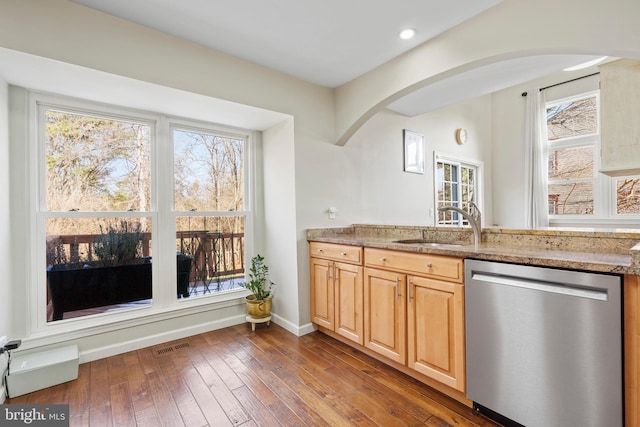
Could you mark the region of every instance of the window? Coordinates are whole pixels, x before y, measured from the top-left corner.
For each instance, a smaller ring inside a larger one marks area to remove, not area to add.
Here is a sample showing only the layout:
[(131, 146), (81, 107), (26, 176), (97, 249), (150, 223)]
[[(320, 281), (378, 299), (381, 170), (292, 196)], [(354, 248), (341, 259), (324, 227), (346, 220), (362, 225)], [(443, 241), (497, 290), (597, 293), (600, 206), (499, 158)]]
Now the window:
[(573, 214), (592, 215), (595, 211), (594, 192), (596, 188), (596, 171), (595, 166), (598, 137), (598, 98), (595, 93), (587, 97), (564, 100), (558, 103), (548, 104), (546, 110), (549, 153), (548, 181), (549, 213), (553, 215), (566, 215)]
[(564, 222), (589, 217), (598, 221), (640, 213), (640, 206), (637, 192), (640, 181), (640, 177), (611, 178), (598, 172), (599, 134), (599, 93), (592, 92), (547, 103), (546, 107), (548, 142), (548, 196), (550, 220), (562, 218)]
[[(55, 97), (36, 95), (40, 151), (38, 162), (41, 177), (37, 210), (39, 237), (44, 243), (44, 256), (33, 257), (45, 261), (46, 273), (38, 276), (37, 309), (46, 323), (105, 313), (123, 313), (134, 309), (170, 306), (185, 301), (206, 301), (207, 297), (240, 290), (238, 283), (244, 280), (245, 241), (248, 224), (246, 165), (249, 139), (247, 134), (204, 123), (194, 124), (157, 115), (68, 100), (62, 102)], [(172, 174), (158, 165), (172, 165)]]
[(245, 199), (244, 176), (245, 138), (199, 128), (175, 127), (172, 132), (174, 151), (174, 208), (176, 212), (176, 226), (179, 251), (188, 255), (196, 261), (191, 272), (189, 294), (194, 295), (204, 295), (208, 293), (236, 289), (244, 278), (244, 246), (245, 220), (244, 203)]
[[(469, 211), (469, 202), (478, 203), (479, 175), (480, 165), (449, 158), (436, 153), (435, 160), (436, 207), (441, 207), (449, 204)], [(461, 215), (454, 211), (438, 212), (437, 225), (443, 225), (460, 226), (469, 225), (467, 220)]]

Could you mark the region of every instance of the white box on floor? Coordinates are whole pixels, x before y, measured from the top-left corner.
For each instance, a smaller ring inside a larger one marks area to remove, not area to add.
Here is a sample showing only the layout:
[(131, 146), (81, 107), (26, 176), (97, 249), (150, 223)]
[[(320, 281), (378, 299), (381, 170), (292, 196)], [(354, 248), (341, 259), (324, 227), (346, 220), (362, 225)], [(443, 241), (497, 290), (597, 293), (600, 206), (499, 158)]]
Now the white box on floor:
[(79, 362), (78, 349), (77, 345), (73, 345), (21, 356), (12, 357), (9, 369), (9, 373), (6, 378), (8, 391), (8, 396), (11, 398), (76, 379), (77, 379)]

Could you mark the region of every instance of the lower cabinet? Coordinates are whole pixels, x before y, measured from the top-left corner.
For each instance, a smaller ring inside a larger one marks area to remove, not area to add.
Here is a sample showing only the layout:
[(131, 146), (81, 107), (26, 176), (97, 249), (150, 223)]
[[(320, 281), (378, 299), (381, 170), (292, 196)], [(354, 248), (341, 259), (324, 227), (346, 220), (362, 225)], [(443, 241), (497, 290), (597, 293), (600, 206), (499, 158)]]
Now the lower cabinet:
[(406, 300), (405, 296), (406, 284), (406, 276), (398, 273), (369, 268), (365, 268), (364, 317), (364, 346), (392, 360), (402, 364), (406, 364)]
[(462, 258), (370, 248), (364, 248), (364, 311), (365, 325), (364, 329), (365, 347), (387, 358), (406, 366), (410, 369), (462, 393), (466, 392), (465, 365), (464, 272)]
[[(348, 262), (361, 262), (361, 256), (356, 255), (362, 252), (362, 248), (348, 246), (312, 243), (311, 248), (312, 255), (318, 255), (310, 257), (311, 299), (311, 320), (316, 324), (324, 327), (362, 346), (364, 342), (363, 329), (363, 266), (356, 264), (352, 264)], [(347, 260), (347, 262), (342, 262), (333, 261), (334, 258)]]
[(413, 369), (448, 386), (460, 391), (465, 392), (465, 353), (464, 316), (464, 285), (414, 276), (408, 276), (408, 298), (407, 323), (408, 349), (408, 366)]
[(336, 261), (344, 247), (333, 248), (333, 255), (327, 257), (327, 248), (318, 245), (327, 245), (311, 242), (311, 314), (313, 322), (405, 367), (411, 372), (416, 372), (464, 395), (466, 390), (465, 375), (465, 349), (463, 259), (452, 257), (368, 248), (364, 248), (364, 266)]

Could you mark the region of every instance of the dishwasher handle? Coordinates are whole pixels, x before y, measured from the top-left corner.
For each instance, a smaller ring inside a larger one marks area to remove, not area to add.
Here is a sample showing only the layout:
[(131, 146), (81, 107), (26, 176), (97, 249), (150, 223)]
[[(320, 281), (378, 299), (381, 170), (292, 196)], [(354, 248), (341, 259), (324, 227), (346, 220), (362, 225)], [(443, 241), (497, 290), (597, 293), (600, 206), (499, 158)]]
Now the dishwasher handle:
[(515, 287), (570, 296), (584, 298), (601, 301), (608, 301), (608, 291), (600, 289), (592, 289), (572, 286), (555, 282), (551, 282), (540, 280), (536, 280), (520, 277), (497, 275), (488, 274), (483, 272), (477, 272), (473, 271), (472, 280), (489, 283)]

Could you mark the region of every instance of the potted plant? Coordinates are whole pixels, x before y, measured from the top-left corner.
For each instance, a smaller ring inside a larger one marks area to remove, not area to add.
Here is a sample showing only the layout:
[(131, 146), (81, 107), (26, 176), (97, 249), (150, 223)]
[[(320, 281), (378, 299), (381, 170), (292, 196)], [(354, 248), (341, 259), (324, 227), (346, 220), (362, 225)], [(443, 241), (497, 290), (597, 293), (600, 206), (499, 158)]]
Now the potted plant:
[(264, 257), (258, 254), (251, 259), (251, 266), (249, 272), (249, 282), (239, 284), (253, 293), (246, 297), (247, 314), (251, 317), (258, 319), (271, 316), (272, 301), (274, 284), (268, 279), (269, 270), (268, 266), (264, 263)]

